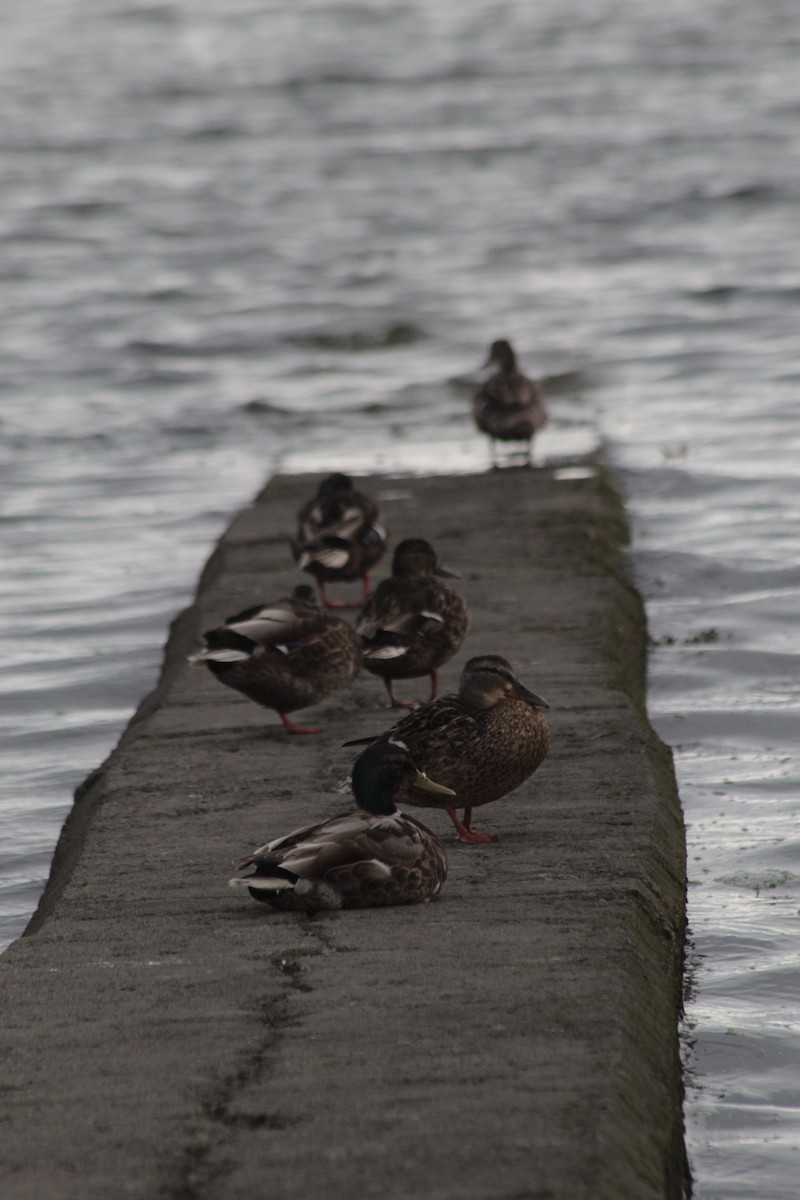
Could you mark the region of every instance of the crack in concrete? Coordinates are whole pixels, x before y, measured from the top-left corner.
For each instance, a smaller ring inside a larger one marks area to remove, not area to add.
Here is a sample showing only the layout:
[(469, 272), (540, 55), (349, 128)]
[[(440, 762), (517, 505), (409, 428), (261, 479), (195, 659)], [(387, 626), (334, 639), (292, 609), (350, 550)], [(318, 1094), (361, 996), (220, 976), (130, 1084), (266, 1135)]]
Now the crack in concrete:
[[(171, 1173), (172, 1178), (160, 1193), (161, 1200), (202, 1200), (209, 1187), (227, 1174), (234, 1164), (232, 1158), (224, 1152), (238, 1134), (267, 1129), (277, 1131), (285, 1130), (297, 1122), (277, 1111), (232, 1111), (235, 1101), (245, 1088), (263, 1079), (287, 1030), (299, 1024), (299, 1016), (290, 1012), (290, 991), (312, 991), (311, 985), (297, 978), (302, 967), (292, 953), (284, 952), (272, 956), (271, 963), (284, 979), (286, 991), (274, 998), (263, 997), (256, 1006), (256, 1020), (266, 1030), (256, 1044), (247, 1048), (240, 1062), (212, 1085), (200, 1101), (198, 1120)], [(319, 951), (293, 951), (298, 956)]]

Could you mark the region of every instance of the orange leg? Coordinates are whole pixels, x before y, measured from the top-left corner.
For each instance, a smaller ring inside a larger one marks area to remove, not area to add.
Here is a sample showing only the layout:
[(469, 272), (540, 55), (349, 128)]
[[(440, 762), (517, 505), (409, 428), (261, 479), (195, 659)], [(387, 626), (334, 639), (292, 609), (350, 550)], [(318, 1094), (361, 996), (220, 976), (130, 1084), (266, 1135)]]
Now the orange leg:
[(323, 608), (331, 609), (332, 608), (347, 608), (360, 607), (360, 601), (351, 601), (333, 600), (327, 594), (324, 582), (318, 579), (318, 589), (320, 597), (320, 601)]
[(431, 691), (429, 699), (432, 700), (438, 697), (438, 669), (434, 668), (430, 673), (431, 683)]
[(320, 727), (302, 727), (295, 725), (285, 713), (279, 713), (280, 718), (284, 726), (288, 733), (297, 735), (300, 734), (316, 734), (320, 732)]
[(453, 822), (460, 840), (472, 843), (490, 843), (499, 840), (499, 834), (495, 832), (482, 833), (473, 830), (471, 826), (472, 814), (472, 808), (465, 808), (465, 819), (463, 823), (458, 816), (454, 807), (447, 805), (446, 811)]
[(390, 701), (389, 708), (408, 708), (413, 709), (417, 707), (416, 701), (403, 701), (396, 697), (394, 693), (392, 681), (389, 679), (385, 679), (384, 682)]

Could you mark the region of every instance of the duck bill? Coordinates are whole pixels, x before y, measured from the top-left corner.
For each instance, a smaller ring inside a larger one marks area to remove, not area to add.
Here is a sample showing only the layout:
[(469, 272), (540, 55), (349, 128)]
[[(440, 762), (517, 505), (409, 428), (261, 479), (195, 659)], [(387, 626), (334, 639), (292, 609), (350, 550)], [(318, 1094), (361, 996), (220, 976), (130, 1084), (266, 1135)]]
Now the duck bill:
[(417, 771), (416, 775), (413, 781), (413, 786), (421, 790), (433, 793), (452, 796), (456, 795), (455, 791), (443, 785), (436, 783), (428, 778), (424, 773)]
[(457, 572), (442, 564), (438, 564), (433, 572), (436, 576), (459, 579), (460, 575)]
[(514, 686), (514, 694), (534, 708), (544, 710), (548, 710), (550, 706), (546, 700), (537, 694), (532, 692), (523, 685), (517, 681)]

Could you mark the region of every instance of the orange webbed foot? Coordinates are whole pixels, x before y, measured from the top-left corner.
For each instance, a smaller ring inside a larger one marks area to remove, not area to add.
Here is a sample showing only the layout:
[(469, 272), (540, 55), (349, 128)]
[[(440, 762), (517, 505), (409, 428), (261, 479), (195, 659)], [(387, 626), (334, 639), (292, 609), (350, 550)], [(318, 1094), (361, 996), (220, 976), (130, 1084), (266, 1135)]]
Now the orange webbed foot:
[(280, 718), (287, 732), (293, 735), (304, 735), (317, 734), (321, 732), (321, 727), (303, 727), (295, 725), (285, 713), (279, 713)]
[(499, 841), (500, 833), (488, 831), (482, 832), (473, 830), (471, 826), (471, 816), (472, 810), (469, 808), (465, 809), (465, 819), (463, 823), (452, 806), (446, 806), (446, 810), (456, 829), (459, 840), (469, 843), (482, 844)]

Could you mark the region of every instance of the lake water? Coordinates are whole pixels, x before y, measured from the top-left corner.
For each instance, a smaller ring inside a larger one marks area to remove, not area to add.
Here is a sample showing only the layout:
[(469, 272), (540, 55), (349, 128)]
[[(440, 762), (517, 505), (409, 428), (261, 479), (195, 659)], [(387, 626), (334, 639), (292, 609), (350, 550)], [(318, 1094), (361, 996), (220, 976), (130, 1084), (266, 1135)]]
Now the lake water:
[(468, 382), (494, 336), (510, 337), (529, 371), (545, 379), (553, 421), (539, 442), (539, 459), (554, 462), (600, 448), (623, 482), (633, 525), (632, 567), (648, 604), (652, 638), (650, 712), (674, 750), (689, 830), (691, 954), (685, 1029), (688, 1140), (698, 1200), (790, 1200), (800, 1177), (800, 891), (797, 614), (800, 603), (800, 365), (796, 324), (800, 291), (800, 12), (794, 0), (665, 0), (442, 0), (437, 4), (380, 0), (227, 0), (41, 0), (33, 6), (7, 5), (0, 51), (0, 294), (0, 433), (2, 437), (2, 728), (5, 766), (0, 813), (0, 934), (4, 943), (20, 933), (39, 895), (73, 788), (105, 757), (157, 673), (169, 619), (188, 602), (214, 539), (274, 469), (480, 469), (488, 452), (468, 422)]

